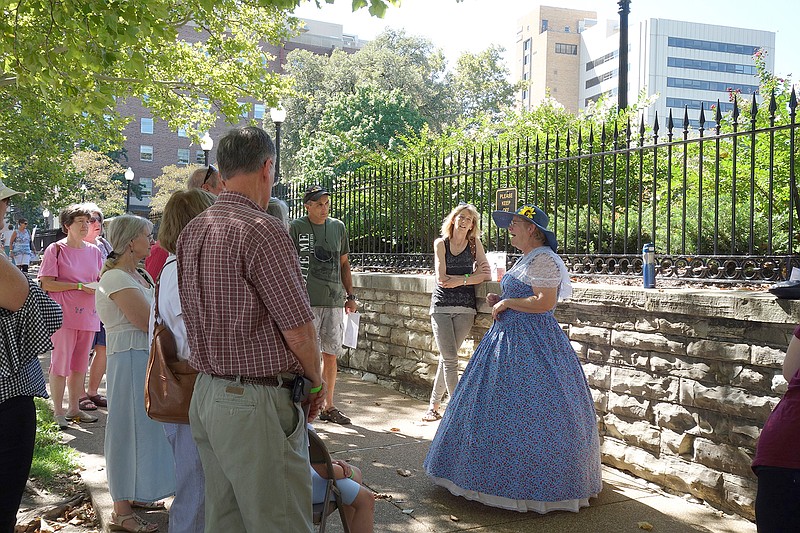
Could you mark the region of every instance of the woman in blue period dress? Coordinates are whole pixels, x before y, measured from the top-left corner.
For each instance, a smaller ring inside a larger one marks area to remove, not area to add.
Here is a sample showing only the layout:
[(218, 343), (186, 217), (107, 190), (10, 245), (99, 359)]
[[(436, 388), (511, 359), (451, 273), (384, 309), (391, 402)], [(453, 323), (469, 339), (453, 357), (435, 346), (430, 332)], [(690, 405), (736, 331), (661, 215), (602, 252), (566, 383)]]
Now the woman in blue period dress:
[(149, 254), (152, 243), (152, 223), (138, 216), (123, 215), (111, 220), (108, 229), (108, 238), (113, 248), (105, 264), (96, 295), (97, 311), (107, 330), (107, 385), (108, 415), (104, 447), (108, 485), (114, 508), (109, 526), (112, 531), (154, 532), (158, 525), (147, 522), (132, 511), (132, 505), (144, 506), (175, 493), (175, 480), (173, 457), (162, 425), (146, 416), (144, 400), (145, 376), (149, 350), (148, 335), (150, 308), (154, 295), (153, 281), (142, 268), (138, 268), (139, 262)]
[(557, 243), (554, 234), (547, 230), (548, 216), (536, 206), (524, 206), (515, 213), (494, 211), (493, 218), (499, 227), (508, 228), (511, 243), (525, 254), (502, 279), (502, 295), (490, 293), (487, 297), (495, 322), (482, 340), (464, 372), (427, 455), (424, 468), (433, 481), (455, 494), (491, 506), (523, 512), (577, 511), (602, 489), (598, 430), (593, 402), (583, 371), (567, 337), (552, 314), (556, 301), (571, 296), (571, 286), (566, 268), (556, 253)]

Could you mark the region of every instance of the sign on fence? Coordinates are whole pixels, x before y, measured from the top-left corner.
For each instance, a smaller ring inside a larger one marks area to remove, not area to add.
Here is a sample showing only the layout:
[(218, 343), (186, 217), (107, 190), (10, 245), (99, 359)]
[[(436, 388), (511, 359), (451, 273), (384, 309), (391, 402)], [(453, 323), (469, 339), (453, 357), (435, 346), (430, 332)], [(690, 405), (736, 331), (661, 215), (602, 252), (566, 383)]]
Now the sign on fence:
[(517, 188), (505, 188), (496, 190), (496, 197), (495, 210), (510, 212), (516, 212), (517, 208)]

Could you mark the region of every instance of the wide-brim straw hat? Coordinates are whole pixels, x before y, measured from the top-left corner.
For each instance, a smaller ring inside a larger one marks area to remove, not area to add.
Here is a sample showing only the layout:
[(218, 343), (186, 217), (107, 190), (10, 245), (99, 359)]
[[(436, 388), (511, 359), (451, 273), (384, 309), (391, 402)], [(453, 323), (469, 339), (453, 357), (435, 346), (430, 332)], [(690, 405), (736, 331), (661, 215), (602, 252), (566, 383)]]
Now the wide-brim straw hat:
[(533, 224), (542, 232), (546, 239), (549, 247), (555, 252), (557, 252), (558, 244), (555, 233), (547, 229), (549, 222), (549, 217), (545, 212), (535, 205), (524, 205), (515, 212), (501, 211), (492, 211), (492, 217), (496, 225), (501, 228), (508, 228), (514, 217), (520, 217)]

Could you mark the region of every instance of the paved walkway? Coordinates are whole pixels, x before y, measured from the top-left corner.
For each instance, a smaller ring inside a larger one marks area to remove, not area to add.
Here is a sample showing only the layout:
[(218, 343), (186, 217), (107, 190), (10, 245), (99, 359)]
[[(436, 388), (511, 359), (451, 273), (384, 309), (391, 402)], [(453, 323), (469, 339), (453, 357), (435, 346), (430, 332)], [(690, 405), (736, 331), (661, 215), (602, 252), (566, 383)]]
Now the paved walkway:
[[(609, 467), (603, 467), (604, 488), (599, 497), (590, 501), (591, 505), (578, 513), (556, 512), (545, 515), (499, 510), (453, 496), (446, 490), (432, 484), (425, 476), (422, 464), (438, 423), (424, 423), (419, 420), (427, 404), (380, 385), (363, 381), (359, 377), (341, 373), (337, 382), (337, 405), (354, 420), (352, 426), (342, 426), (318, 421), (314, 424), (334, 457), (347, 460), (361, 468), (367, 485), (376, 492), (387, 497), (376, 502), (375, 532), (427, 533), (432, 532), (562, 532), (566, 533), (641, 532), (640, 523), (650, 523), (653, 532), (672, 533), (754, 533), (757, 529), (751, 522), (663, 492), (653, 485)], [(103, 442), (105, 410), (98, 410), (99, 422), (66, 430), (67, 442), (79, 450), (84, 468), (83, 475), (104, 528), (108, 525), (112, 508), (106, 482)], [(159, 522), (161, 532), (167, 532), (167, 512), (141, 512), (149, 520)], [(342, 532), (337, 513), (328, 519), (328, 532)]]

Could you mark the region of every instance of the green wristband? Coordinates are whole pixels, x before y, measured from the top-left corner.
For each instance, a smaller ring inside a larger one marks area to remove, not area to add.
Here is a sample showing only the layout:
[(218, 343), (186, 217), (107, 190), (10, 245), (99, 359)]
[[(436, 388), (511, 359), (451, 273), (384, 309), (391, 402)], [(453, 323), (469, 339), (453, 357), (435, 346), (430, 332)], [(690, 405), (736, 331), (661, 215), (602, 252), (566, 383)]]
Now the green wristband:
[(314, 394), (319, 393), (322, 389), (322, 385), (319, 385), (319, 386), (311, 388), (309, 391), (310, 394)]
[(77, 290), (82, 290), (83, 284), (79, 282), (77, 284)]

